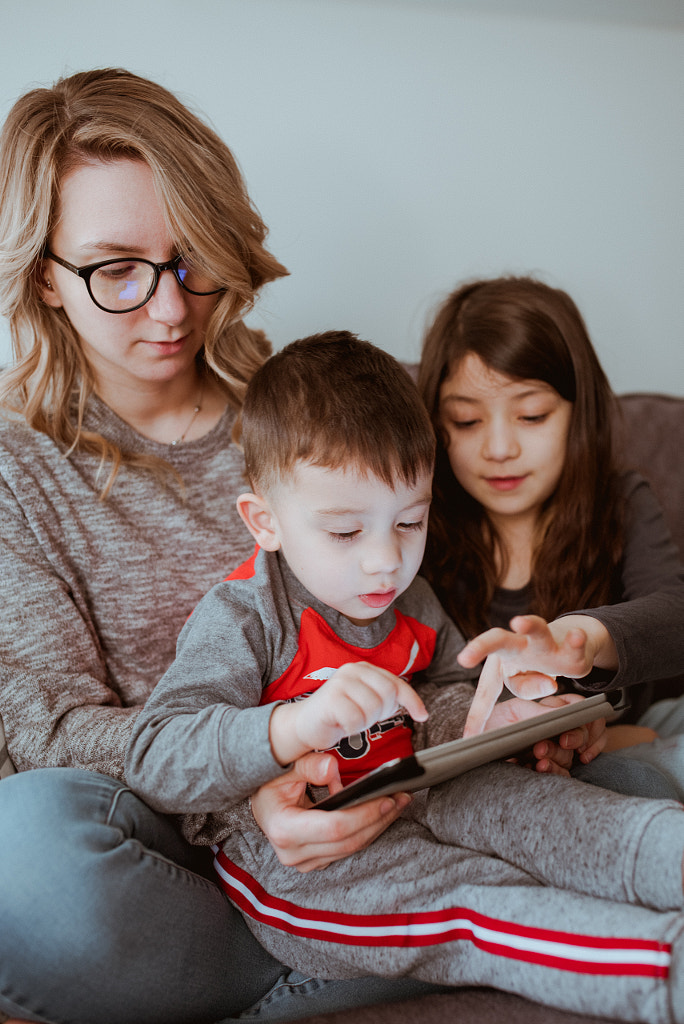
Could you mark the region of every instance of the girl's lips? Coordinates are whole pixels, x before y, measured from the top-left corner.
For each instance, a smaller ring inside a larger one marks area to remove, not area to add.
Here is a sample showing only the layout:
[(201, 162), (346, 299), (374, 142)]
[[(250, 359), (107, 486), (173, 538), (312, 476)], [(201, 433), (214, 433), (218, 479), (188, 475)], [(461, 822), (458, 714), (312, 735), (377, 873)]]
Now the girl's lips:
[(488, 485), (498, 491), (509, 491), (514, 490), (523, 483), (526, 478), (525, 476), (510, 476), (506, 477), (495, 477), (485, 478)]
[(388, 591), (365, 594), (360, 595), (361, 601), (368, 606), (374, 608), (381, 608), (386, 606), (392, 602), (396, 594), (396, 588)]

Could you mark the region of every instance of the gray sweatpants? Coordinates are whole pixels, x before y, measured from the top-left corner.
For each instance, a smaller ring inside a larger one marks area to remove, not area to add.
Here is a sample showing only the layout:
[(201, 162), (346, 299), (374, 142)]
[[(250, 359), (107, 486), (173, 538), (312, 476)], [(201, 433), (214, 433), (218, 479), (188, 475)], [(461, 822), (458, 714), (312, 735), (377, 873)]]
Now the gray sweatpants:
[(407, 975), (447, 985), (488, 985), (563, 1009), (653, 1024), (684, 1021), (684, 923), (682, 881), (684, 810), (678, 803), (625, 797), (577, 782), (537, 774), (510, 764), (494, 763), (417, 796), (408, 816), (395, 823), (370, 847), (319, 872), (304, 874), (280, 864), (266, 838), (258, 832), (231, 835), (215, 858), (221, 883), (261, 943), (279, 960), (320, 977), (337, 978), (373, 974), (391, 977)]

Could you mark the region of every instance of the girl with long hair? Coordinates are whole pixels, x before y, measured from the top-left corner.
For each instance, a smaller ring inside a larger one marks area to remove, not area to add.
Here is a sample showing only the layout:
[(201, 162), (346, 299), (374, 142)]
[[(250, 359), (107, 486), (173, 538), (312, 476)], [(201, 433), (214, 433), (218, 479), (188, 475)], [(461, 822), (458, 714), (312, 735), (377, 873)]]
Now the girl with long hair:
[[(463, 664), (474, 665), (487, 657), (465, 732), (480, 732), (504, 684), (520, 695), (541, 693), (545, 684), (535, 672), (558, 671), (559, 661), (568, 667), (564, 686), (588, 693), (627, 687), (636, 719), (649, 703), (653, 682), (684, 674), (684, 573), (661, 512), (646, 480), (619, 467), (614, 451), (615, 400), (576, 305), (565, 292), (528, 277), (507, 277), (464, 283), (443, 302), (425, 336), (418, 383), (438, 435), (438, 453), (424, 571), (450, 615), (470, 642), (462, 656)], [(642, 731), (631, 734), (631, 742), (655, 736), (641, 718)], [(683, 725), (673, 713), (664, 732)], [(601, 774), (606, 761), (599, 758), (591, 770)]]

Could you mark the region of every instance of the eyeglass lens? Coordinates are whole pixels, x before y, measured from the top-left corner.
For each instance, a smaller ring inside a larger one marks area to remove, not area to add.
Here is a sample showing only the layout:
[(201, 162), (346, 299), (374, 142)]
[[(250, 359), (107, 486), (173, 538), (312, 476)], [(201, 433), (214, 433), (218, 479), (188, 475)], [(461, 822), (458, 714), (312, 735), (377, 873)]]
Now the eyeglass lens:
[[(106, 264), (93, 272), (90, 277), (90, 289), (97, 303), (106, 309), (115, 312), (128, 310), (140, 305), (149, 297), (155, 282), (155, 268), (144, 261), (129, 259)], [(179, 262), (177, 272), (183, 287), (188, 291), (200, 294), (207, 294), (216, 290), (218, 285), (183, 261)]]

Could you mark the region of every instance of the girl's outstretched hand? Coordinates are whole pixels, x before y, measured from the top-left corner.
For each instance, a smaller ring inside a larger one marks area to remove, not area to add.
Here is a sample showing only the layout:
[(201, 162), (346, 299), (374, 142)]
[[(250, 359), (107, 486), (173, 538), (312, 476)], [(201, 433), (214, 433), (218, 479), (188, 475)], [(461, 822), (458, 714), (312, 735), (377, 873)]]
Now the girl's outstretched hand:
[(356, 807), (334, 811), (314, 810), (307, 794), (307, 785), (328, 786), (332, 793), (342, 788), (335, 756), (324, 753), (311, 753), (299, 759), (288, 773), (262, 786), (251, 798), (253, 815), (274, 849), (280, 862), (303, 872), (320, 869), (369, 845), (394, 821), (411, 800), (409, 795), (400, 793), (371, 800)]
[(588, 615), (569, 615), (549, 623), (537, 616), (516, 616), (511, 622), (511, 630), (496, 628), (488, 630), (468, 643), (457, 658), (464, 667), (473, 667), (486, 658), (464, 731), (464, 736), (477, 735), (483, 731), (504, 686), (517, 696), (529, 700), (547, 696), (556, 691), (556, 676), (561, 675), (573, 678), (581, 678), (589, 673), (594, 665), (609, 668), (616, 667), (617, 657), (613, 643), (603, 624)]

